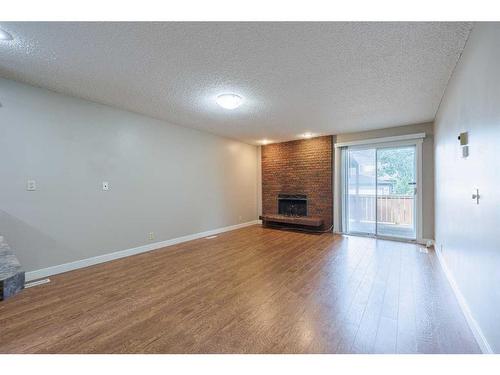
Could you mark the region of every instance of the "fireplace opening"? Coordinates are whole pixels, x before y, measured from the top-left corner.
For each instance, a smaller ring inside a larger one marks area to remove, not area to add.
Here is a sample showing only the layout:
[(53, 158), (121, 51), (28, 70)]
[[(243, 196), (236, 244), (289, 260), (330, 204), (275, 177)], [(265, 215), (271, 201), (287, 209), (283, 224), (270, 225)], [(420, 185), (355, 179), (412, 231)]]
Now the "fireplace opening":
[(278, 213), (281, 215), (297, 217), (307, 216), (307, 196), (299, 194), (278, 194)]

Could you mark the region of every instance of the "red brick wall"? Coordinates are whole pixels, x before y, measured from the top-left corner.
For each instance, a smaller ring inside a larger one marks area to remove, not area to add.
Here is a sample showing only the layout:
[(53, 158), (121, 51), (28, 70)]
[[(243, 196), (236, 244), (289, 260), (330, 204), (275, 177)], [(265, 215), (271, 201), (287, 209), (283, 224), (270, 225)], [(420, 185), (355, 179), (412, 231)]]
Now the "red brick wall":
[(324, 229), (329, 228), (332, 224), (333, 207), (332, 178), (333, 169), (332, 162), (332, 136), (325, 136), (304, 140), (299, 140), (268, 145), (262, 147), (262, 214), (276, 214), (278, 210), (277, 198), (278, 194), (306, 194), (308, 199), (308, 216), (322, 216), (325, 222)]

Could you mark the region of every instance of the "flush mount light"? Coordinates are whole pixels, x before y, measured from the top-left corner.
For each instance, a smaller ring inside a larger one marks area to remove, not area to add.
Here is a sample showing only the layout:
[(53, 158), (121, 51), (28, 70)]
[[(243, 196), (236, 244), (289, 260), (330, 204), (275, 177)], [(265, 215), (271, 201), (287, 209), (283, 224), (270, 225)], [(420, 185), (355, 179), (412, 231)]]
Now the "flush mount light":
[(217, 97), (217, 104), (226, 109), (232, 110), (238, 107), (242, 104), (243, 100), (244, 99), (240, 96), (236, 94), (222, 94)]
[(308, 139), (313, 137), (313, 134), (309, 132), (305, 132), (307, 133), (303, 133), (302, 136), (304, 138)]
[(13, 39), (12, 35), (6, 31), (2, 29), (0, 29), (0, 41), (8, 41)]
[(267, 139), (263, 139), (258, 142), (263, 145), (267, 145), (271, 143), (271, 141)]

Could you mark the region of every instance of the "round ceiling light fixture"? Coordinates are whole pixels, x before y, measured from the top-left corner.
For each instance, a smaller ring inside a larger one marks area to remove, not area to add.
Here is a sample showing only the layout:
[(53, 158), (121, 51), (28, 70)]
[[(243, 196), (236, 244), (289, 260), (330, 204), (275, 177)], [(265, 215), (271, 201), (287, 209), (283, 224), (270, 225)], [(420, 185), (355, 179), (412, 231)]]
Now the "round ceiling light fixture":
[(263, 145), (267, 145), (271, 143), (271, 141), (267, 139), (263, 139), (258, 142)]
[(0, 28), (0, 41), (6, 41), (13, 40), (13, 38), (11, 34), (4, 30)]
[(310, 132), (305, 132), (307, 133), (303, 133), (302, 136), (304, 138), (308, 139), (313, 137), (313, 134)]
[(218, 95), (216, 100), (218, 105), (222, 107), (223, 108), (231, 110), (235, 109), (240, 106), (243, 102), (243, 98), (240, 96), (236, 94), (230, 93), (226, 94), (222, 94)]

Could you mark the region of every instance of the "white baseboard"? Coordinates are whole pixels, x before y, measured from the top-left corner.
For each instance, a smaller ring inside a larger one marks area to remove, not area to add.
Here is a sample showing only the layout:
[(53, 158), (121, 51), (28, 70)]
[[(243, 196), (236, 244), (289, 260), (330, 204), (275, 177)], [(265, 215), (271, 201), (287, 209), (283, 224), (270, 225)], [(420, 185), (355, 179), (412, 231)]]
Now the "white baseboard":
[(446, 262), (442, 254), (439, 246), (435, 246), (435, 251), (440, 264), (456, 297), (460, 307), (473, 334), (481, 350), (485, 354), (495, 354), (485, 337), (480, 326), (474, 318), (468, 305), (455, 280), (446, 264)]
[(168, 240), (144, 245), (137, 247), (105, 254), (72, 262), (33, 271), (27, 272), (25, 276), (27, 282), (66, 272), (125, 257), (146, 252), (181, 243), (237, 229), (253, 225), (258, 224), (260, 220), (256, 220), (244, 223), (243, 223), (184, 236)]

